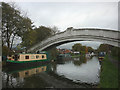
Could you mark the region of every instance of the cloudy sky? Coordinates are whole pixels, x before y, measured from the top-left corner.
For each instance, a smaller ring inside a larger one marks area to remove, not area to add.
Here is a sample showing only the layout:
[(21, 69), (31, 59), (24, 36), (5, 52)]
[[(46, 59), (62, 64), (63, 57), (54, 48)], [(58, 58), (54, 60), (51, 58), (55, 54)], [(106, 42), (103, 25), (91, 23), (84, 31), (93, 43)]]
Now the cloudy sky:
[(88, 47), (89, 46), (93, 48), (93, 49), (97, 49), (98, 48), (101, 43), (102, 45), (102, 42), (89, 41), (77, 41), (75, 42), (74, 42), (63, 44), (57, 47), (57, 48), (61, 48), (62, 50), (62, 48), (67, 49), (72, 49), (72, 46), (77, 43), (81, 43), (83, 46), (87, 46)]
[[(60, 2), (34, 2), (33, 0), (30, 2), (16, 2), (16, 4), (22, 11), (27, 12), (27, 16), (34, 22), (34, 25), (38, 27), (42, 25), (50, 27), (57, 26), (60, 31), (64, 31), (65, 30), (69, 27), (80, 28), (102, 28), (107, 29), (118, 30), (118, 2), (114, 2), (116, 0), (109, 0), (111, 1), (109, 2), (62, 2), (64, 1)], [(90, 42), (79, 42), (81, 43), (88, 46), (90, 45), (91, 46), (94, 48), (96, 48), (102, 43), (98, 42), (92, 42), (88, 41)], [(70, 44), (65, 44), (58, 47), (64, 47), (62, 48), (70, 47), (70, 46), (75, 43), (68, 43)], [(78, 41), (77, 43), (79, 43)]]
[(23, 11), (27, 12), (28, 17), (32, 18), (31, 19), (37, 27), (41, 25), (53, 27), (54, 26), (58, 27), (59, 30), (62, 31), (66, 30), (66, 28), (71, 27), (78, 28), (91, 27), (100, 28), (104, 28), (118, 30), (118, 3), (116, 2), (17, 2), (17, 4)]

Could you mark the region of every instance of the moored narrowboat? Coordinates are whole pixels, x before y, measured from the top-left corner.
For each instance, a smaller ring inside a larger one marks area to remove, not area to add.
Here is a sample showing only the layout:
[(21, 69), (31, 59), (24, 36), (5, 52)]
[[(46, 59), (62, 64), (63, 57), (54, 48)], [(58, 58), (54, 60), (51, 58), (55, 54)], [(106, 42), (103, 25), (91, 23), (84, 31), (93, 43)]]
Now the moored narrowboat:
[(99, 60), (104, 59), (106, 53), (104, 52), (100, 52), (98, 56), (98, 59), (101, 59)]
[(35, 65), (39, 65), (41, 63), (48, 62), (49, 61), (48, 57), (48, 53), (46, 52), (42, 53), (36, 54), (23, 54), (11, 55), (7, 57), (7, 62), (6, 60), (7, 65), (13, 65), (11, 66), (16, 65), (30, 65), (34, 64)]

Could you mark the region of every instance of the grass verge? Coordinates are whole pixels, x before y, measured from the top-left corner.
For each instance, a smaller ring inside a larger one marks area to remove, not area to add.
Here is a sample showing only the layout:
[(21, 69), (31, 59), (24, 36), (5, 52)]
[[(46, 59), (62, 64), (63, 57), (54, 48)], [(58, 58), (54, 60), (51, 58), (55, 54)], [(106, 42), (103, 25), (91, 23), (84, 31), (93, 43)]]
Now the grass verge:
[(102, 88), (118, 88), (118, 68), (116, 68), (109, 60), (107, 55), (102, 62), (102, 64), (100, 76), (100, 82), (99, 87)]

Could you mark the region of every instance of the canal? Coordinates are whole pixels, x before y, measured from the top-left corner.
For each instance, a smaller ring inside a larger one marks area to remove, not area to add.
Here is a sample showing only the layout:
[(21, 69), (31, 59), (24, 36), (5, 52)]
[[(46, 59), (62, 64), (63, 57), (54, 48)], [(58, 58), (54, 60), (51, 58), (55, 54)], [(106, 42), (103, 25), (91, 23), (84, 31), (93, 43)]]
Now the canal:
[(76, 58), (69, 57), (59, 58), (54, 62), (48, 63), (50, 64), (45, 64), (40, 66), (28, 68), (23, 69), (25, 68), (14, 70), (9, 70), (9, 68), (5, 67), (3, 68), (2, 73), (2, 88), (92, 88), (96, 87), (99, 83), (100, 79), (99, 76), (100, 70), (100, 66), (98, 58), (96, 56), (92, 57), (88, 57), (82, 56), (80, 57), (74, 57)]

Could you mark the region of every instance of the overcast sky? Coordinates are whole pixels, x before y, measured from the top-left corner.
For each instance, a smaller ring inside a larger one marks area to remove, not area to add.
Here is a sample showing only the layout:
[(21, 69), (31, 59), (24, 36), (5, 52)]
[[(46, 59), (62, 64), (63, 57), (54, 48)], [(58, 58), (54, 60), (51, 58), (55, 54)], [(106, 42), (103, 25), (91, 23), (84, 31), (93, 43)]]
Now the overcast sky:
[(57, 47), (58, 48), (63, 49), (61, 48), (66, 49), (72, 49), (72, 46), (77, 43), (79, 43), (83, 45), (81, 46), (85, 46), (89, 47), (89, 46), (93, 48), (93, 49), (97, 49), (98, 48), (101, 43), (102, 45), (102, 42), (90, 41), (76, 41), (74, 42), (63, 44)]
[(87, 27), (104, 28), (118, 30), (118, 3), (116, 2), (77, 2), (73, 3), (69, 2), (17, 2), (17, 4), (23, 11), (27, 12), (29, 18), (31, 18), (31, 19), (37, 27), (42, 25), (47, 26), (51, 26), (51, 27), (55, 26), (58, 27), (59, 30), (63, 31), (67, 28), (69, 27), (80, 28)]
[[(118, 2), (35, 2), (32, 0), (32, 2), (16, 2), (17, 5), (22, 11), (27, 12), (27, 16), (34, 22), (34, 25), (38, 27), (42, 25), (50, 27), (57, 26), (60, 31), (64, 31), (65, 30), (69, 27), (80, 28), (102, 28), (107, 29), (118, 30)], [(96, 49), (101, 43), (99, 42), (92, 42), (88, 41), (90, 42), (79, 42), (82, 43), (83, 45), (90, 46), (91, 46)], [(66, 48), (69, 47), (75, 43), (68, 43), (70, 44), (65, 44), (58, 47)], [(78, 41), (77, 43), (79, 43)]]

